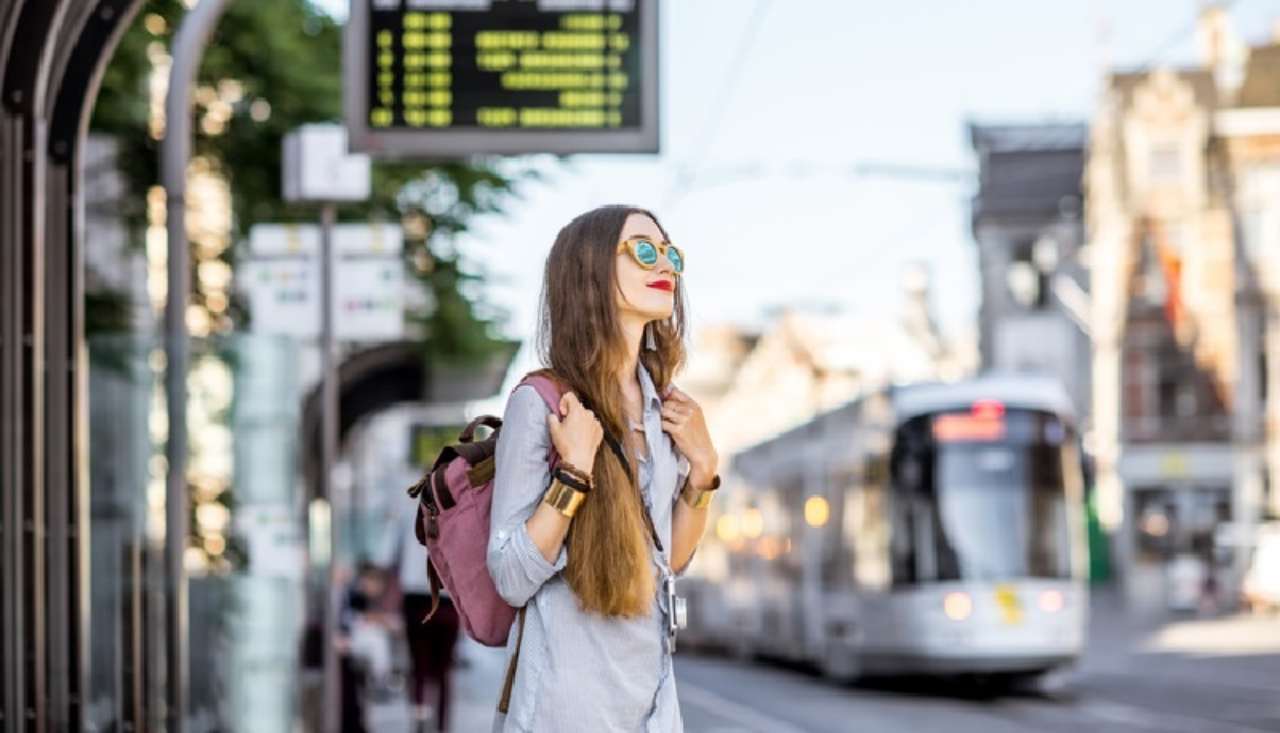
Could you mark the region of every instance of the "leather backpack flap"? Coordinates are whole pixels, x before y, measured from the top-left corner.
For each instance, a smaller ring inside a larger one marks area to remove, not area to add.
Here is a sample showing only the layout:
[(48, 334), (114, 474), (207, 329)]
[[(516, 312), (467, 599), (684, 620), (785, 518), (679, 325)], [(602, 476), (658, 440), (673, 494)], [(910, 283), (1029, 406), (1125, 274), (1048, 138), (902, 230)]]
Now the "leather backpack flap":
[(494, 456), (490, 456), (472, 467), (468, 472), (468, 481), (473, 489), (481, 489), (491, 482), (494, 478), (496, 469), (496, 460)]
[[(454, 457), (461, 457), (467, 464), (466, 476), (469, 486), (473, 489), (481, 488), (492, 480), (495, 470), (495, 457), (497, 438), (496, 434), (482, 441), (457, 444), (445, 449), (453, 452)], [(442, 498), (442, 503), (447, 508), (452, 507), (454, 497), (450, 497), (447, 501)], [(439, 493), (439, 485), (436, 492)]]

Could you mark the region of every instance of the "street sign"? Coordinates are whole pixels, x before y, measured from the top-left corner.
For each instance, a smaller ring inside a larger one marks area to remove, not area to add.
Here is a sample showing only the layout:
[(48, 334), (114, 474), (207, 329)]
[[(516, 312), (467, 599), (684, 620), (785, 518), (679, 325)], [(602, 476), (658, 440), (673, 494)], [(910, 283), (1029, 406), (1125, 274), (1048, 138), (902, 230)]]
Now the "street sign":
[(344, 44), (344, 109), (351, 150), (392, 158), (452, 158), (468, 154), (491, 154), (609, 152), (658, 152), (658, 119), (657, 0), (352, 0)]
[[(251, 258), (241, 264), (238, 274), (240, 289), (249, 296), (252, 332), (281, 334), (310, 340), (320, 335), (320, 288), (319, 227), (315, 225), (256, 225), (250, 231)], [(333, 315), (337, 339), (364, 341), (393, 340), (403, 337), (404, 313), (402, 234), (399, 227), (387, 225), (343, 224), (333, 227), (334, 291)]]
[(303, 201), (329, 203), (341, 201), (364, 201), (369, 198), (371, 186), (371, 162), (368, 156), (348, 153), (347, 131), (343, 126), (336, 124), (311, 124), (301, 126), (286, 136), (283, 142), (282, 161), (283, 193), (285, 201), (298, 202)]
[(306, 564), (306, 553), (297, 518), (290, 506), (273, 504), (248, 504), (237, 506), (234, 516), (236, 533), (245, 541), (248, 560), (248, 573), (254, 576), (298, 579), (302, 577)]

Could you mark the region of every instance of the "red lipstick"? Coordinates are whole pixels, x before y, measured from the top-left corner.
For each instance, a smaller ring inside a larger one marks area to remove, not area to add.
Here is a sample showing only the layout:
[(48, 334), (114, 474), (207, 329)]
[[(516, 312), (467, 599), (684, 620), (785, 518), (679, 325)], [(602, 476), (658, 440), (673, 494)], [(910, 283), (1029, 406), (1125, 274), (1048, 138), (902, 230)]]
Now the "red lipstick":
[(648, 287), (669, 292), (674, 292), (674, 284), (672, 281), (662, 280), (661, 280), (648, 284)]

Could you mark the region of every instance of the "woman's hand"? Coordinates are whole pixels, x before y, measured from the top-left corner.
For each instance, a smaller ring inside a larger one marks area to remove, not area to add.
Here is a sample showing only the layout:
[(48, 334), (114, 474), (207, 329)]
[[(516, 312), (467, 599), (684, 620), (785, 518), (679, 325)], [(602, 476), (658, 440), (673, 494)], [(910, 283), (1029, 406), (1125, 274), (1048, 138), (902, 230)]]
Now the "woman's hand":
[(582, 471), (591, 472), (597, 450), (603, 438), (603, 428), (593, 412), (585, 408), (575, 394), (568, 392), (563, 395), (559, 405), (560, 415), (548, 414), (547, 421), (554, 448), (560, 457)]
[(719, 458), (710, 436), (703, 411), (699, 404), (686, 394), (673, 387), (662, 404), (662, 427), (671, 437), (677, 448), (690, 462), (689, 481), (694, 488), (703, 488), (709, 486), (717, 472)]

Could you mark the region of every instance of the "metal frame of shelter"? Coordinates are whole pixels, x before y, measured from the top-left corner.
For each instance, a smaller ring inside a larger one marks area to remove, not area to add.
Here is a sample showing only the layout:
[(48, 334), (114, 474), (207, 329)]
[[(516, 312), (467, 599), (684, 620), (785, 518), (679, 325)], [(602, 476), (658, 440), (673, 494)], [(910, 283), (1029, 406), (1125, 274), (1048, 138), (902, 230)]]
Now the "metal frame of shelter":
[[(88, 364), (84, 333), (84, 256), (85, 236), (83, 158), (89, 120), (107, 64), (143, 0), (0, 0), (0, 733), (83, 730), (87, 722), (91, 628), (87, 400)], [(459, 399), (496, 390), (513, 354), (502, 355), (494, 374), (463, 381), (424, 366), (412, 345), (396, 344), (352, 355), (340, 369), (347, 421), (396, 402), (429, 399), (440, 389)], [(165, 663), (152, 648), (165, 629), (148, 628), (139, 615), (144, 574), (155, 575), (157, 561), (134, 547), (123, 565), (130, 576), (120, 675), (122, 694), (112, 715), (121, 730), (183, 729), (182, 717), (168, 709), (173, 698), (165, 686)], [(315, 426), (314, 400), (307, 400), (302, 428), (304, 443), (310, 449)], [(307, 455), (301, 462), (309, 486), (314, 482), (315, 468)]]
[[(83, 727), (89, 629), (88, 586), (88, 503), (85, 387), (87, 364), (83, 335), (83, 231), (82, 158), (88, 122), (106, 64), (142, 0), (0, 0), (0, 335), (0, 731), (74, 730)], [(141, 708), (129, 708), (125, 718), (141, 725)]]

